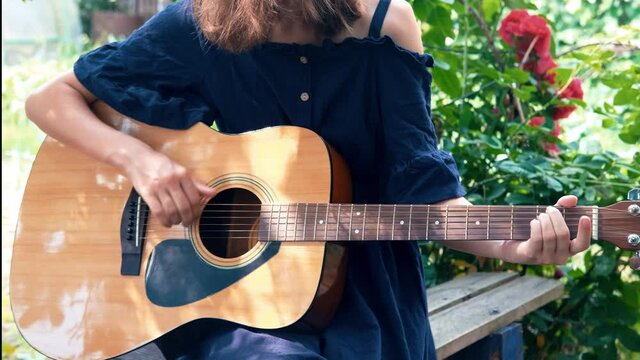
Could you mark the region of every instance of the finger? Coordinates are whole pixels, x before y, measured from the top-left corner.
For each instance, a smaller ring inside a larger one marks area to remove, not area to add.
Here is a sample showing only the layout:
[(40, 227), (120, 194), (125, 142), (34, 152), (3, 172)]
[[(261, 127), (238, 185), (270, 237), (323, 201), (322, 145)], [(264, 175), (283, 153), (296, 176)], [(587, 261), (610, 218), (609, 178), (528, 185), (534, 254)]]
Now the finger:
[(579, 221), (577, 237), (570, 243), (570, 253), (574, 255), (585, 250), (590, 246), (591, 235), (591, 222), (590, 218), (586, 216), (582, 216)]
[(577, 201), (578, 201), (577, 197), (573, 195), (566, 195), (568, 196), (563, 196), (556, 202), (555, 206), (564, 207), (574, 207), (577, 205)]
[(556, 235), (550, 217), (547, 213), (541, 213), (539, 216), (540, 223), (541, 223), (543, 243), (542, 256), (542, 263), (549, 263), (553, 260), (556, 250)]
[(530, 256), (532, 257), (537, 254), (541, 254), (543, 249), (543, 240), (541, 223), (538, 219), (534, 219), (530, 221), (531, 235), (529, 242), (531, 247), (531, 252)]
[(163, 208), (164, 212), (164, 220), (163, 224), (168, 227), (170, 227), (181, 222), (181, 219), (173, 200), (171, 196), (168, 191), (162, 191), (158, 196)]
[(547, 207), (547, 213), (551, 220), (556, 237), (556, 259), (560, 262), (565, 262), (569, 254), (569, 250), (571, 241), (570, 236), (570, 232), (561, 212), (557, 209), (553, 207)]
[(160, 221), (163, 226), (170, 227), (171, 225), (167, 219), (165, 215), (163, 207), (160, 201), (157, 197), (153, 196), (143, 197), (151, 212)]
[(195, 214), (195, 210), (199, 207), (201, 198), (200, 193), (196, 187), (192, 178), (184, 178), (180, 180), (180, 185), (185, 193), (190, 204)]
[(216, 189), (210, 187), (206, 184), (196, 179), (194, 179), (194, 184), (201, 195), (212, 197), (217, 193)]
[(193, 212), (192, 207), (185, 192), (183, 190), (180, 183), (177, 182), (169, 189), (169, 193), (176, 207), (183, 225), (186, 226), (190, 225), (193, 220)]

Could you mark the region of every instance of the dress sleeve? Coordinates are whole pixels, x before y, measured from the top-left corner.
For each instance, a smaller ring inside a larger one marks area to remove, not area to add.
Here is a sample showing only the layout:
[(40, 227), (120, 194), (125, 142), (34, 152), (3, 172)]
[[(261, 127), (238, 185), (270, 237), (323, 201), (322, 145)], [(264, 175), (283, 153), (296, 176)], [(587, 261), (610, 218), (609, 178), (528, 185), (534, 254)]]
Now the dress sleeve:
[(205, 57), (207, 51), (213, 51), (202, 43), (194, 20), (187, 6), (183, 5), (184, 2), (171, 5), (156, 15), (124, 41), (107, 44), (80, 57), (74, 65), (74, 73), (82, 84), (99, 99), (125, 115), (149, 124), (176, 129), (187, 128), (200, 121), (211, 124), (215, 118), (216, 112), (212, 99), (206, 98), (204, 76), (207, 72)]
[(388, 40), (379, 55), (377, 92), (379, 99), (381, 117), (380, 134), (383, 147), (383, 176), (381, 192), (386, 203), (433, 203), (452, 198), (464, 196), (465, 192), (460, 182), (458, 169), (452, 155), (437, 148), (437, 139), (431, 117), (431, 75), (425, 67), (434, 65), (430, 55), (414, 53), (400, 47)]

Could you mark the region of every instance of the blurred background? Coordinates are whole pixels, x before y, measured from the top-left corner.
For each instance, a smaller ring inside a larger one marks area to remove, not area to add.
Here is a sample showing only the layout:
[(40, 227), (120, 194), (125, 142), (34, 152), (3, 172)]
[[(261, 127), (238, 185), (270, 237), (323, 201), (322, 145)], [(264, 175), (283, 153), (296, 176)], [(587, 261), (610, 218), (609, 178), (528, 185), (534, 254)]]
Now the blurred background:
[[(553, 204), (560, 194), (571, 193), (580, 197), (580, 204), (606, 206), (624, 199), (629, 188), (640, 186), (640, 2), (635, 0), (567, 1), (487, 0), (412, 0), (413, 9), (422, 25), (424, 49), (436, 58), (433, 89), (433, 119), (440, 135), (442, 148), (454, 154), (471, 201), (480, 204)], [(28, 95), (45, 82), (70, 69), (79, 55), (105, 43), (123, 38), (173, 0), (2, 0), (2, 359), (43, 358), (22, 339), (11, 318), (8, 287), (12, 245), (21, 198), (32, 161), (45, 135), (26, 119), (23, 105)], [(603, 243), (592, 246), (587, 253), (573, 258), (566, 266), (522, 266), (468, 256), (427, 242), (421, 245), (428, 287), (474, 271), (508, 270), (557, 278), (565, 283), (566, 297), (528, 316), (524, 322), (528, 358), (597, 359), (640, 359), (640, 278), (626, 266), (630, 254)], [(497, 34), (503, 20), (513, 9), (524, 9), (545, 19), (551, 30), (551, 53), (558, 64), (556, 89), (524, 70), (511, 47)], [(583, 98), (561, 99), (559, 88), (579, 78), (584, 94)], [(554, 120), (553, 107), (577, 106), (567, 119)], [(542, 117), (542, 125), (532, 126), (532, 117)]]

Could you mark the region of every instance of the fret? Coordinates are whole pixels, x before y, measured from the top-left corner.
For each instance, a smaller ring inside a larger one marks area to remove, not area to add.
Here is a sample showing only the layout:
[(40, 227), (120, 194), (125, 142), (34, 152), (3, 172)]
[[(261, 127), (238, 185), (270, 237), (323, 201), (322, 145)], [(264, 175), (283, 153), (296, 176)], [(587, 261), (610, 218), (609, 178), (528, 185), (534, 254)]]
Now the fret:
[(511, 218), (510, 235), (510, 239), (513, 240), (513, 225), (514, 211), (514, 207), (515, 206), (511, 205)]
[(592, 209), (592, 239), (594, 240), (598, 240), (599, 236), (598, 231), (599, 233), (599, 210), (598, 206), (593, 206)]
[(469, 206), (466, 207), (466, 212), (465, 229), (465, 240), (468, 240), (468, 233), (469, 215)]
[(324, 221), (325, 232), (323, 241), (327, 241), (327, 236), (328, 222), (329, 208), (329, 204), (327, 204), (326, 207), (326, 213)]
[(287, 241), (288, 235), (288, 222), (289, 218), (290, 204), (287, 204), (287, 207), (285, 221), (285, 231), (284, 240)]
[(447, 240), (448, 222), (448, 217), (449, 207), (450, 206), (446, 205), (445, 222), (445, 229), (444, 240)]
[(339, 232), (340, 216), (340, 212), (341, 204), (338, 204), (337, 217), (336, 229), (336, 233), (335, 240), (338, 241)]
[(395, 224), (396, 208), (396, 204), (394, 204), (393, 207), (392, 227), (391, 238), (391, 240), (394, 240)]
[(425, 240), (429, 240), (429, 232), (430, 214), (430, 205), (427, 205), (427, 219), (425, 235)]
[(280, 225), (280, 205), (276, 205), (278, 206), (278, 210), (277, 225), (276, 234), (277, 240), (281, 240), (279, 229)]
[(363, 218), (362, 235), (362, 240), (366, 239), (365, 238), (366, 222), (366, 218), (367, 206), (368, 205), (364, 204), (363, 211)]
[(408, 239), (409, 240), (411, 240), (411, 235), (412, 217), (412, 204), (410, 204), (409, 221)]
[(376, 234), (376, 240), (379, 240), (380, 221), (381, 209), (381, 204), (379, 204), (378, 207), (378, 212)]
[(293, 231), (294, 239), (292, 240), (296, 241), (297, 236), (297, 232), (298, 214), (300, 204), (296, 203), (295, 205), (294, 222), (294, 233)]
[(349, 228), (348, 233), (349, 231), (348, 240), (351, 240), (351, 234), (353, 230), (352, 229), (353, 210), (354, 205), (352, 204), (351, 203), (351, 207), (349, 219)]
[(490, 209), (491, 205), (488, 205), (487, 208), (487, 232), (486, 239), (489, 240), (490, 238)]
[[(317, 240), (317, 231), (316, 233), (317, 227), (317, 219), (319, 203), (315, 203), (316, 207), (315, 212), (313, 226), (313, 233), (312, 238), (315, 240)], [(305, 226), (306, 224), (306, 216), (305, 217)], [(306, 236), (306, 231), (305, 233), (305, 238)], [(306, 214), (306, 212), (304, 213)]]
[(303, 230), (302, 239), (305, 240), (306, 238), (306, 229), (307, 219), (308, 207), (308, 203), (305, 203), (305, 210), (304, 217)]
[[(272, 224), (273, 210), (271, 210), (269, 216), (267, 232), (267, 241), (270, 241), (271, 227)], [(273, 206), (270, 207), (273, 208)]]

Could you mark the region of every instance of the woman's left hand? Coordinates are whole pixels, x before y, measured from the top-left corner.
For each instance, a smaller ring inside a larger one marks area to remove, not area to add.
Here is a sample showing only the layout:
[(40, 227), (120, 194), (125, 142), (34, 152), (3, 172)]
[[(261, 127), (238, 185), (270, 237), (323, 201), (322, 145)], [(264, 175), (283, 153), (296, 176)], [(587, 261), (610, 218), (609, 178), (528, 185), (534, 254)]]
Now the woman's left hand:
[[(589, 247), (591, 236), (591, 220), (586, 216), (582, 216), (579, 221), (578, 232), (575, 239), (571, 239), (569, 230), (561, 213), (556, 207), (548, 207), (545, 212), (540, 214), (530, 222), (531, 231), (529, 241), (504, 241), (501, 247), (501, 258), (506, 261), (525, 264), (564, 264), (569, 257), (585, 250)], [(576, 206), (578, 199), (574, 196), (563, 196), (557, 202), (555, 206), (567, 208)]]

